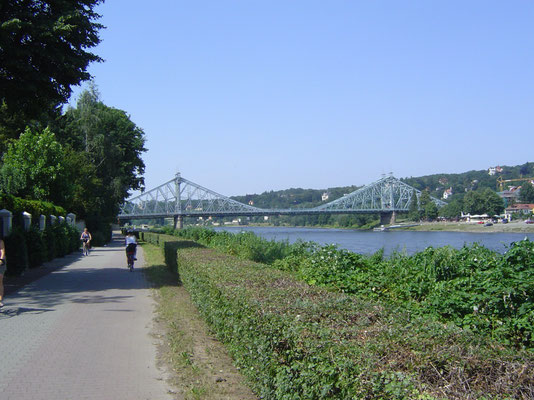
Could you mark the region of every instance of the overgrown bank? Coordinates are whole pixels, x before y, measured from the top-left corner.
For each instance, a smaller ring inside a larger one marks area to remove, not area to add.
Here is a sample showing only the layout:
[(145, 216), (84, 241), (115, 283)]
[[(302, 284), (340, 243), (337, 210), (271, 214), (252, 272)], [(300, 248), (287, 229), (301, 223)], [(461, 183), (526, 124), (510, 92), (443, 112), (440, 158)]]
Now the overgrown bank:
[[(531, 398), (534, 393), (533, 360), (532, 351), (502, 345), (482, 335), (440, 321), (423, 313), (417, 313), (392, 301), (359, 293), (351, 295), (310, 285), (297, 278), (295, 273), (272, 268), (267, 265), (241, 259), (171, 236), (145, 233), (145, 239), (164, 246), (167, 264), (178, 269), (182, 280), (203, 315), (222, 341), (226, 343), (236, 362), (253, 383), (258, 394), (266, 398), (407, 398), (458, 398)], [(236, 254), (247, 246), (227, 245), (229, 251)], [(220, 240), (219, 247), (224, 248)]]
[(165, 266), (163, 253), (159, 247), (144, 243), (143, 248), (145, 263), (144, 271), (151, 282), (155, 291), (155, 298), (158, 304), (156, 322), (157, 336), (164, 335), (165, 340), (160, 341), (159, 358), (172, 372), (169, 377), (171, 383), (176, 389), (182, 398), (187, 400), (256, 399), (253, 393), (244, 383), (244, 379), (234, 365), (223, 345), (214, 338), (192, 302), (189, 294), (179, 282), (176, 272), (172, 272)]

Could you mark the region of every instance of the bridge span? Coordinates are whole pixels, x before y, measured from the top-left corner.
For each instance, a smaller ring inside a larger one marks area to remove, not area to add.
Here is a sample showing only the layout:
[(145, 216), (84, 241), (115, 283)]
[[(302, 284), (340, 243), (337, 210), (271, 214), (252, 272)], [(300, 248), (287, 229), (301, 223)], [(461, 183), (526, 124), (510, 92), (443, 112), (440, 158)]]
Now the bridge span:
[[(381, 215), (381, 220), (385, 223), (393, 223), (397, 213), (408, 212), (414, 193), (419, 203), (421, 192), (392, 176), (385, 176), (378, 180), (338, 199), (314, 208), (264, 209), (241, 203), (201, 186), (182, 177), (178, 172), (175, 177), (159, 186), (127, 200), (122, 206), (118, 218), (123, 222), (141, 219), (164, 218), (174, 217), (175, 227), (182, 227), (184, 217), (223, 217), (246, 216), (306, 215), (375, 213)], [(439, 207), (445, 205), (444, 201), (434, 198), (430, 198)]]

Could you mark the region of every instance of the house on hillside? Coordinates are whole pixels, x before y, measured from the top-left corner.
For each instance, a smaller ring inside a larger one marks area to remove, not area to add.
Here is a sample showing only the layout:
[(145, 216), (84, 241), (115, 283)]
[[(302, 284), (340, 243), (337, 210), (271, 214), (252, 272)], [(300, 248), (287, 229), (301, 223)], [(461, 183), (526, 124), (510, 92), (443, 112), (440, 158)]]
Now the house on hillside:
[(507, 207), (515, 203), (519, 200), (520, 186), (510, 186), (508, 190), (505, 190), (501, 192), (497, 192), (498, 195), (502, 198), (503, 198), (505, 207)]
[(444, 199), (448, 199), (453, 194), (452, 187), (449, 187), (451, 188), (445, 190), (443, 193), (442, 198)]
[(322, 201), (327, 201), (329, 198), (329, 194), (328, 192), (324, 192), (321, 197)]
[(502, 173), (503, 170), (502, 167), (498, 166), (494, 167), (492, 167), (488, 168), (488, 173), (490, 176), (494, 176), (497, 173)]

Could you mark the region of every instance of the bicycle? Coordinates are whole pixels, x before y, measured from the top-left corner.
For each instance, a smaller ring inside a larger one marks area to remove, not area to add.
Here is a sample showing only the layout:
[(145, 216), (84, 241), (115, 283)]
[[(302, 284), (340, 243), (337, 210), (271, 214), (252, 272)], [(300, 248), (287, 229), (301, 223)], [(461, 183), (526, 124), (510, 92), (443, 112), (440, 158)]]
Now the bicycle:
[(82, 239), (82, 253), (84, 256), (88, 256), (89, 254), (89, 244), (87, 240), (86, 239)]
[(130, 272), (132, 272), (134, 268), (135, 254), (136, 245), (134, 244), (129, 244), (126, 249), (127, 261), (127, 265)]
[(132, 253), (128, 253), (127, 256), (128, 267), (130, 272), (132, 272), (134, 268), (134, 254)]

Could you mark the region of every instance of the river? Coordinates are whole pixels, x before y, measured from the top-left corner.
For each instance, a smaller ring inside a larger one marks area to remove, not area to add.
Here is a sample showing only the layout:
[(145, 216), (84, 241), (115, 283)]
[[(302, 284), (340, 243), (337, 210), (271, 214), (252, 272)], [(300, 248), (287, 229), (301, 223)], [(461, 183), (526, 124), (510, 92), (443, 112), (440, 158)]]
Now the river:
[(428, 247), (442, 247), (448, 245), (459, 249), (465, 244), (478, 243), (490, 249), (503, 253), (512, 242), (521, 240), (527, 237), (534, 242), (534, 233), (486, 233), (452, 232), (393, 231), (383, 232), (365, 231), (338, 229), (314, 228), (270, 227), (223, 227), (215, 230), (224, 230), (235, 233), (243, 231), (252, 232), (259, 236), (269, 240), (286, 240), (292, 243), (298, 240), (311, 241), (323, 244), (334, 244), (351, 251), (364, 254), (371, 254), (383, 248), (385, 255), (390, 255), (394, 250), (411, 254), (423, 250)]

